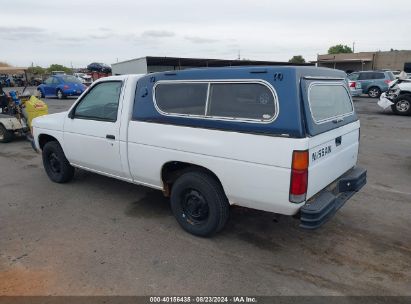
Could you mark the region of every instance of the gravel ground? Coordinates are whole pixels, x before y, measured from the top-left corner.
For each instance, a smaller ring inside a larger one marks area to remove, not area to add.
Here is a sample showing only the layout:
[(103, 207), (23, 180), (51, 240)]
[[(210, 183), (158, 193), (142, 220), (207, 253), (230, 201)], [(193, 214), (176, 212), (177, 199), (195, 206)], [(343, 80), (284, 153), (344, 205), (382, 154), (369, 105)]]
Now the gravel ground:
[[(379, 110), (375, 99), (355, 98), (355, 105), (361, 119), (360, 164), (368, 169), (368, 184), (343, 207), (330, 222), (317, 231), (300, 231), (297, 219), (241, 208), (232, 208), (230, 220), (223, 232), (211, 239), (197, 238), (182, 231), (173, 218), (168, 202), (159, 192), (83, 171), (77, 171), (74, 181), (63, 185), (50, 182), (43, 169), (40, 155), (34, 153), (27, 141), (19, 140), (0, 146), (0, 295), (234, 295), (241, 294), (264, 295), (411, 295), (411, 123), (411, 117), (401, 117)], [(75, 100), (45, 99), (52, 113), (67, 109)]]

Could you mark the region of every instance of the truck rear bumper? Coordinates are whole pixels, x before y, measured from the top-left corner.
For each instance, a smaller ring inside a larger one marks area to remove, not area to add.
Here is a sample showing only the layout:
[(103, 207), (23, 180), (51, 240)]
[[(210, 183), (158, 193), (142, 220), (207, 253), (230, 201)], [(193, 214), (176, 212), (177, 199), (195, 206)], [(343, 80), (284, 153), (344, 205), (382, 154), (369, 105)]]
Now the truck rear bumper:
[(344, 204), (348, 200), (366, 184), (367, 171), (364, 169), (359, 167), (355, 167), (349, 171), (333, 183), (335, 186), (334, 188), (325, 190), (302, 206), (300, 210), (301, 217), (300, 218), (301, 222), (299, 227), (306, 229), (317, 229), (333, 216)]

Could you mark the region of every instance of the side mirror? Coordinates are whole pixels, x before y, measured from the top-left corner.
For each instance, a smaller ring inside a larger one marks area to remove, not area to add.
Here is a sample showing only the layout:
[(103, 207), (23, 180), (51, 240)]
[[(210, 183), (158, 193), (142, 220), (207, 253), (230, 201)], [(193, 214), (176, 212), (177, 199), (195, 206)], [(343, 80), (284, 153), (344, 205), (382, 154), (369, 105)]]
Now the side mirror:
[(68, 116), (70, 119), (74, 119), (74, 115), (75, 117), (74, 112), (75, 112), (73, 108), (68, 114)]

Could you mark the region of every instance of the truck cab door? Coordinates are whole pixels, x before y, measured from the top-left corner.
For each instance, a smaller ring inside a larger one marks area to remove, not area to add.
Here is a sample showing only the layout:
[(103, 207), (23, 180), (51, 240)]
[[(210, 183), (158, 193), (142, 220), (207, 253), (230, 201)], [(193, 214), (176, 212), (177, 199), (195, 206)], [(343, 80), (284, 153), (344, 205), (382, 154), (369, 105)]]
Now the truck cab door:
[(63, 144), (65, 153), (68, 160), (74, 165), (111, 176), (121, 177), (125, 176), (121, 163), (120, 146), (119, 138), (120, 130), (120, 122), (122, 91), (123, 81), (112, 80), (98, 83), (90, 89), (72, 109), (66, 119), (64, 127), (64, 139)]
[(50, 89), (48, 93), (48, 95), (56, 95), (57, 89), (60, 84), (60, 80), (56, 77), (53, 77), (53, 80), (51, 86), (49, 87)]

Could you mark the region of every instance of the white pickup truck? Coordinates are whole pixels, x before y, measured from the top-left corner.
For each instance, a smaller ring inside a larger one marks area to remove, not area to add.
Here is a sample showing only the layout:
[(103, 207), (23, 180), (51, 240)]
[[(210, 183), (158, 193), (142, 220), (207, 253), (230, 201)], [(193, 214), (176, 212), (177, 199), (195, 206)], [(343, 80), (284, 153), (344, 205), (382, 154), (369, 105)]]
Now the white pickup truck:
[(359, 144), (359, 132), (360, 124), (355, 112), (345, 76), (342, 72), (327, 69), (308, 67), (248, 67), (232, 68), (198, 69), (139, 75), (114, 76), (98, 80), (75, 102), (69, 111), (36, 118), (33, 122), (33, 135), (36, 149), (42, 151), (44, 168), (52, 181), (62, 183), (70, 181), (74, 175), (75, 167), (163, 191), (170, 199), (172, 210), (178, 222), (187, 231), (198, 236), (208, 236), (221, 230), (228, 219), (230, 206), (237, 205), (287, 215), (299, 215), (302, 228), (314, 229), (322, 225), (354, 194), (366, 183), (366, 170), (356, 166)]

